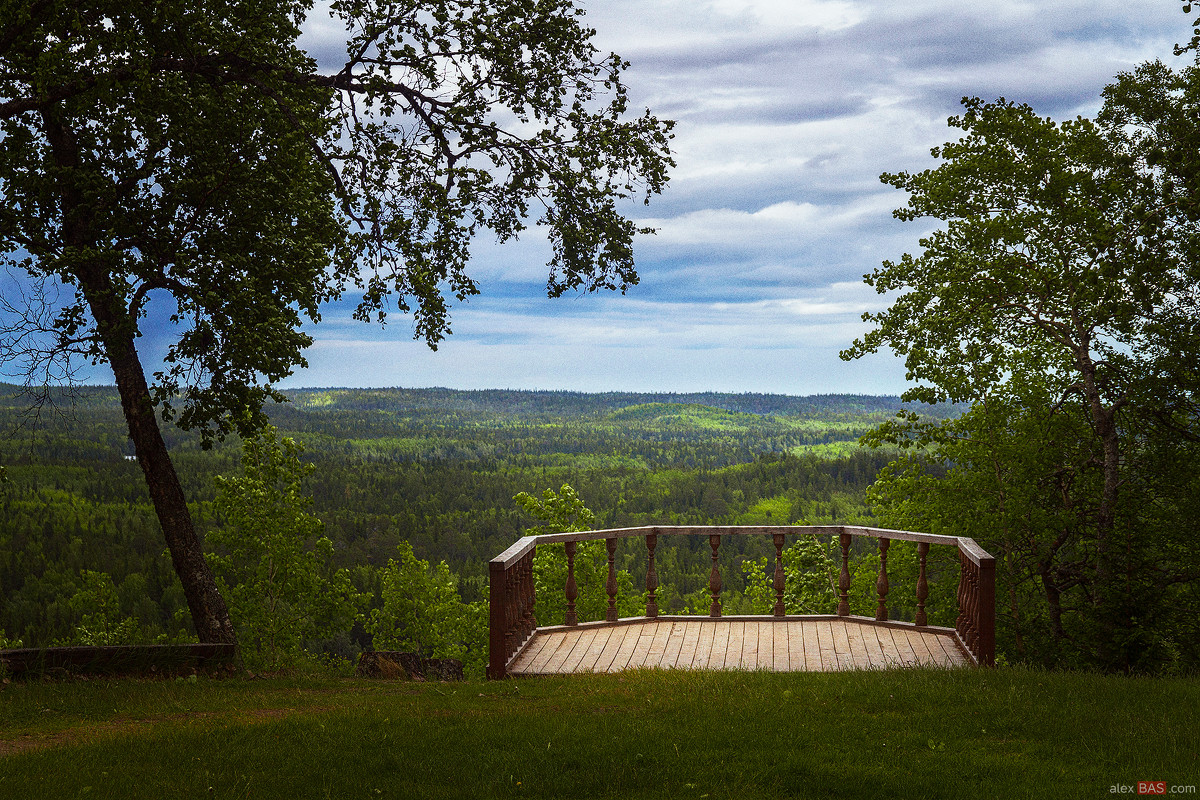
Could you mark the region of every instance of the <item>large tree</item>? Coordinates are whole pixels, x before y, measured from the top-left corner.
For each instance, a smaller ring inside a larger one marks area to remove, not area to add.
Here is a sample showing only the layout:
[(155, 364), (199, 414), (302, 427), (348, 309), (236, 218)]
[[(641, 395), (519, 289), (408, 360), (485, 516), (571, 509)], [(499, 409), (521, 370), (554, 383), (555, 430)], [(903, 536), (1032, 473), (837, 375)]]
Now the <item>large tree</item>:
[[(877, 326), (843, 355), (850, 358), (887, 346), (905, 357), (909, 378), (917, 383), (907, 399), (971, 403), (968, 414), (940, 426), (904, 419), (879, 432), (877, 439), (924, 444), (931, 448), (888, 472), (874, 493), (882, 511), (901, 521), (979, 537), (999, 550), (1009, 578), (1010, 633), (1019, 641), (1036, 628), (1073, 661), (1127, 669), (1159, 664), (1181, 638), (1163, 601), (1200, 575), (1186, 542), (1197, 532), (1189, 518), (1196, 452), (1200, 317), (1197, 304), (1199, 238), (1191, 193), (1172, 172), (1183, 151), (1174, 123), (1195, 131), (1194, 73), (1179, 73), (1151, 64), (1115, 84), (1099, 122), (1080, 118), (1057, 124), (1022, 105), (965, 99), (965, 113), (949, 121), (963, 136), (932, 151), (943, 163), (920, 173), (885, 174), (882, 180), (910, 193), (909, 202), (895, 213), (902, 221), (931, 216), (944, 224), (921, 240), (922, 254), (886, 263), (866, 279), (881, 292), (899, 292), (889, 310), (866, 317)], [(1018, 587), (1036, 585), (1041, 591), (1036, 613), (1022, 608)]]
[[(449, 332), (448, 304), (477, 292), (467, 270), (472, 239), (487, 230), (502, 241), (515, 237), (532, 220), (545, 225), (552, 245), (547, 291), (625, 289), (637, 281), (631, 245), (638, 228), (622, 213), (622, 201), (659, 192), (665, 186), (671, 124), (628, 114), (621, 58), (599, 54), (573, 0), (334, 1), (331, 15), (346, 26), (347, 46), (338, 68), (322, 71), (297, 42), (312, 0), (162, 0), (2, 0), (0, 9), (0, 249), (10, 271), (22, 274), (23, 295), (3, 298), (9, 314), (0, 344), (0, 361), (20, 365), (33, 383), (62, 372), (71, 355), (111, 365), (136, 452), (201, 641), (234, 641), (233, 629), (205, 559), (160, 430), (162, 418), (200, 432), (206, 443), (235, 430), (247, 434), (263, 423), (262, 403), (282, 398), (272, 385), (305, 363), (303, 320), (319, 320), (322, 303), (353, 294), (358, 318), (381, 320), (390, 307), (412, 314), (417, 336), (434, 345)], [(149, 307), (166, 304), (177, 335), (149, 378), (136, 345)]]

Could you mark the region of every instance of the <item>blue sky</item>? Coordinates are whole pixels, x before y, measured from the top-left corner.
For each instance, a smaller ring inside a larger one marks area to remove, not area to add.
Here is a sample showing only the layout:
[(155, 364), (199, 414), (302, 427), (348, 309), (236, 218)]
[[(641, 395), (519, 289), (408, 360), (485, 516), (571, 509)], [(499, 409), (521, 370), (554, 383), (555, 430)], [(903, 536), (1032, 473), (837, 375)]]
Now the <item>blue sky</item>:
[[(615, 51), (633, 63), (626, 77), (633, 105), (677, 121), (673, 178), (665, 194), (631, 210), (637, 221), (660, 232), (638, 238), (636, 254), (641, 283), (624, 296), (606, 293), (544, 298), (549, 244), (534, 230), (508, 246), (478, 241), (471, 269), (483, 294), (453, 309), (452, 336), (435, 351), (412, 339), (412, 322), (394, 315), (385, 328), (352, 321), (348, 304), (327, 308), (322, 322), (307, 329), (316, 342), (307, 354), (311, 366), (284, 382), (285, 387), (370, 386), (658, 391), (897, 394), (906, 388), (902, 363), (887, 353), (845, 364), (837, 354), (867, 329), (860, 316), (888, 304), (861, 281), (880, 262), (914, 250), (930, 223), (897, 223), (890, 214), (906, 198), (878, 181), (880, 172), (931, 168), (929, 149), (951, 136), (945, 122), (966, 95), (1028, 102), (1041, 113), (1061, 119), (1098, 110), (1100, 90), (1118, 73), (1152, 57), (1172, 61), (1172, 45), (1190, 37), (1190, 19), (1175, 0), (991, 0), (987, 3), (929, 0), (580, 0), (602, 51)], [(318, 11), (310, 18), (303, 43), (326, 66), (332, 66), (343, 43), (340, 26)], [(169, 330), (163, 320), (143, 338), (148, 371)], [(105, 369), (86, 376), (94, 382), (112, 383)]]

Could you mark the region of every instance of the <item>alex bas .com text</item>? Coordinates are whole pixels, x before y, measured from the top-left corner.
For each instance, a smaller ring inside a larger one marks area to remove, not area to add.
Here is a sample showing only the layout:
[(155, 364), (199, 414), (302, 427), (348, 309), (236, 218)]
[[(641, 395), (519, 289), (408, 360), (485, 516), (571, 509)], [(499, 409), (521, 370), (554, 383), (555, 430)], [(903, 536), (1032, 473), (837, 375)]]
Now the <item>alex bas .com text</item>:
[(1121, 784), (1113, 785), (1110, 789), (1110, 793), (1117, 794), (1160, 795), (1196, 795), (1196, 785), (1188, 785), (1168, 786), (1165, 781), (1140, 781), (1135, 784)]

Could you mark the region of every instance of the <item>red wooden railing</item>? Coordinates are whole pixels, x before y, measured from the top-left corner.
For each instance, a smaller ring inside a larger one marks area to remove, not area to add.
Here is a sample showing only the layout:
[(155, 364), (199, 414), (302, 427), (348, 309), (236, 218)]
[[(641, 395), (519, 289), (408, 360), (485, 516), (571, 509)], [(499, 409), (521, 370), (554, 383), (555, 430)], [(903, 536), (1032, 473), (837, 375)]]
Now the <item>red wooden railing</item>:
[(564, 543), (567, 557), (568, 575), (564, 591), (567, 604), (565, 625), (579, 625), (574, 601), (579, 597), (574, 575), (574, 558), (578, 541), (605, 539), (608, 558), (606, 622), (617, 622), (615, 553), (618, 539), (636, 537), (645, 538), (648, 556), (646, 618), (658, 618), (655, 552), (660, 535), (708, 535), (712, 561), (709, 589), (712, 598), (709, 617), (721, 617), (722, 582), (718, 563), (719, 548), (723, 535), (770, 535), (777, 553), (772, 587), (776, 597), (772, 617), (784, 618), (785, 574), (781, 563), (785, 536), (799, 534), (837, 536), (841, 552), (837, 616), (849, 616), (849, 555), (854, 536), (874, 538), (879, 541), (880, 569), (876, 583), (878, 599), (875, 621), (888, 621), (887, 597), (891, 589), (887, 569), (889, 543), (895, 539), (917, 542), (919, 571), (915, 592), (917, 607), (913, 627), (927, 628), (925, 605), (929, 593), (925, 569), (930, 544), (956, 546), (960, 559), (960, 578), (956, 598), (959, 612), (953, 634), (976, 665), (995, 665), (995, 559), (969, 538), (854, 526), (655, 526), (524, 537), (490, 562), (489, 678), (501, 678), (537, 629), (532, 563), (537, 545)]

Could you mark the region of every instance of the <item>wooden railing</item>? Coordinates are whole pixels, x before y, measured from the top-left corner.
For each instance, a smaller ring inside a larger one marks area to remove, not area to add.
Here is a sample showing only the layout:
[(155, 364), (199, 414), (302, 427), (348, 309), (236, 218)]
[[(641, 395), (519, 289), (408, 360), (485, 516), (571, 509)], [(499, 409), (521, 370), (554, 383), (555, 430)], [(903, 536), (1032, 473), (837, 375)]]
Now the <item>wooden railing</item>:
[(849, 616), (850, 546), (855, 536), (879, 540), (880, 568), (876, 583), (878, 603), (874, 620), (888, 621), (887, 597), (891, 589), (887, 569), (888, 548), (892, 539), (917, 542), (919, 573), (915, 589), (916, 607), (914, 627), (927, 627), (925, 606), (929, 591), (925, 566), (930, 544), (954, 546), (959, 552), (960, 576), (956, 598), (959, 611), (953, 633), (976, 665), (995, 666), (995, 559), (969, 538), (854, 526), (656, 526), (523, 537), (490, 562), (489, 678), (502, 678), (537, 628), (532, 564), (537, 545), (564, 543), (568, 570), (564, 592), (567, 603), (565, 625), (579, 625), (575, 605), (578, 593), (574, 575), (574, 560), (577, 542), (605, 539), (608, 558), (606, 622), (617, 622), (617, 577), (615, 555), (619, 538), (644, 537), (648, 557), (646, 618), (658, 618), (655, 553), (660, 535), (707, 535), (710, 544), (712, 564), (708, 586), (712, 598), (709, 617), (721, 617), (722, 580), (717, 560), (722, 536), (741, 535), (771, 535), (776, 554), (773, 587), (775, 595), (773, 618), (784, 618), (785, 575), (781, 561), (786, 535), (804, 534), (837, 537), (841, 553), (837, 616)]

